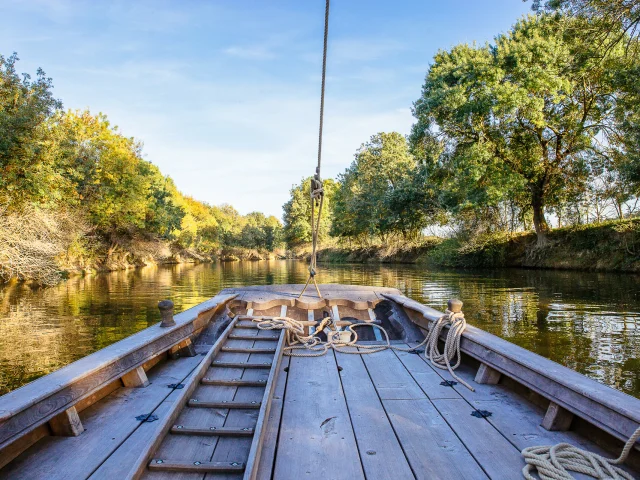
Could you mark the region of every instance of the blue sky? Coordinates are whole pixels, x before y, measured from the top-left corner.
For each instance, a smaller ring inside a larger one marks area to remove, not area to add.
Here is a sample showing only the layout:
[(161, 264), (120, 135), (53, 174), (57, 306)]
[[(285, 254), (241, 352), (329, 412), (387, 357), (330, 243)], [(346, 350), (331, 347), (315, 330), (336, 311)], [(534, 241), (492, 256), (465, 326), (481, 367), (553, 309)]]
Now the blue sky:
[[(40, 66), (53, 78), (55, 95), (69, 108), (104, 112), (123, 133), (143, 141), (145, 157), (174, 179), (180, 191), (211, 204), (232, 203), (242, 214), (257, 210), (280, 217), (291, 186), (314, 172), (316, 157), (324, 0), (142, 1), (0, 0), (0, 54), (19, 53), (19, 71), (32, 73)], [(403, 1), (333, 0), (331, 7), (323, 157), (323, 177), (334, 177), (349, 165), (357, 148), (372, 135), (381, 131), (408, 132), (412, 123), (411, 104), (418, 98), (426, 71), (435, 52), (463, 42), (490, 42), (496, 34), (506, 31), (520, 16), (529, 12), (530, 4), (518, 0), (466, 1), (407, 0)]]

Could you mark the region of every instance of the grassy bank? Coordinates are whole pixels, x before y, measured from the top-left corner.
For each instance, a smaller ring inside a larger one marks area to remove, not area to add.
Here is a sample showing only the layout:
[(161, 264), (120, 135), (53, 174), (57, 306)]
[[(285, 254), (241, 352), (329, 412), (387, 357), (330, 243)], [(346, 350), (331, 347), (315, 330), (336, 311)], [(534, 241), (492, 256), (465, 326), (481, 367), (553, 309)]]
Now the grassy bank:
[(556, 229), (550, 232), (546, 246), (538, 246), (534, 232), (526, 232), (514, 234), (500, 233), (469, 238), (438, 239), (431, 237), (418, 244), (356, 248), (332, 247), (321, 250), (318, 257), (321, 262), (336, 263), (417, 263), (435, 267), (468, 268), (495, 267), (514, 267), (631, 272), (640, 272), (640, 218)]

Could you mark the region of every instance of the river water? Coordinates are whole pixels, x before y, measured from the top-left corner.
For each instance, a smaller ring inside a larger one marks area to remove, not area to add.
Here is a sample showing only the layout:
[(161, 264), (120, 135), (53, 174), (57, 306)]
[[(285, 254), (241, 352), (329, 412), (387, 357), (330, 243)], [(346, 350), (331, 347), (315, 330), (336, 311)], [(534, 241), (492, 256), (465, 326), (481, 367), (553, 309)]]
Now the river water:
[[(319, 276), (321, 282), (395, 287), (413, 299), (441, 310), (445, 308), (447, 299), (454, 297), (463, 299), (465, 316), (470, 323), (636, 397), (640, 397), (640, 315), (639, 276), (617, 274), (512, 269), (463, 271), (434, 271), (411, 265), (322, 265)], [(37, 290), (18, 282), (0, 287), (0, 395), (147, 327), (159, 320), (157, 301), (168, 298), (174, 300), (177, 313), (213, 296), (224, 287), (259, 284), (305, 283), (307, 274), (306, 265), (300, 261), (269, 261), (147, 267), (134, 270), (72, 278), (53, 288)]]

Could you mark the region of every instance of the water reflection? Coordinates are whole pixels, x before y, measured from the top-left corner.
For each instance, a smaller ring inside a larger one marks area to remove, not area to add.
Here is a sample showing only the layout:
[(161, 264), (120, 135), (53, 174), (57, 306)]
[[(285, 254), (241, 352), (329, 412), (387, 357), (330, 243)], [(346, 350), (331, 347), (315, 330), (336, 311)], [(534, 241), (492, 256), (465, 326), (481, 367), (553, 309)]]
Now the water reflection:
[[(398, 288), (408, 296), (442, 310), (450, 297), (460, 297), (465, 303), (465, 313), (470, 323), (630, 394), (640, 397), (640, 301), (636, 287), (638, 277), (626, 275), (526, 270), (476, 271), (472, 272), (432, 271), (409, 265), (341, 265), (322, 267), (321, 280), (325, 282), (391, 286)], [(167, 267), (152, 267), (87, 277), (73, 278), (52, 289), (35, 290), (15, 282), (0, 289), (0, 393), (4, 393), (148, 326), (158, 321), (157, 300), (171, 297), (179, 311), (190, 307), (216, 294), (221, 288), (253, 284), (303, 283), (307, 275), (306, 264), (293, 261), (266, 261), (203, 265), (178, 265)]]

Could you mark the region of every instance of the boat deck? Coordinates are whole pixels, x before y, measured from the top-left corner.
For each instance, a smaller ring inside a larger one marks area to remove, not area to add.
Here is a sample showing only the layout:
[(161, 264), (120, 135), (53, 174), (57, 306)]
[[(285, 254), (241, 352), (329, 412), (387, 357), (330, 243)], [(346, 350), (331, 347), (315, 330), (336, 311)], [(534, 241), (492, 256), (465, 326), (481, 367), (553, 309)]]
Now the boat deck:
[[(240, 327), (239, 317), (225, 329), (227, 337), (211, 366), (204, 364), (220, 342), (220, 323), (210, 322), (195, 341), (195, 356), (165, 357), (147, 371), (149, 385), (143, 388), (123, 386), (120, 382), (108, 383), (91, 397), (75, 404), (84, 431), (76, 436), (44, 435), (0, 469), (0, 479), (29, 479), (46, 478), (52, 480), (141, 478), (154, 480), (241, 479), (244, 473), (210, 473), (187, 470), (169, 472), (148, 468), (150, 451), (153, 459), (183, 460), (189, 465), (204, 462), (239, 462), (248, 457), (252, 444), (249, 435), (237, 435), (237, 430), (264, 428), (255, 478), (284, 480), (313, 479), (414, 479), (520, 479), (524, 462), (520, 453), (525, 447), (566, 442), (611, 457), (619, 453), (619, 443), (607, 452), (570, 426), (561, 431), (546, 430), (541, 424), (550, 402), (503, 375), (497, 384), (475, 382), (479, 362), (468, 356), (455, 373), (475, 388), (475, 393), (456, 383), (447, 371), (434, 368), (422, 355), (394, 350), (362, 355), (331, 351), (320, 357), (285, 356), (273, 368), (275, 382), (268, 417), (262, 422), (257, 409), (219, 409), (219, 402), (257, 402), (262, 399), (263, 386), (242, 385), (242, 381), (266, 381), (271, 377), (267, 368), (235, 368), (233, 362), (266, 363), (273, 360), (279, 332)], [(223, 291), (223, 295), (237, 294), (230, 307), (240, 315), (276, 315), (281, 311), (304, 319), (319, 318), (321, 302), (316, 299), (289, 300), (299, 286), (259, 287)], [(349, 287), (349, 302), (338, 300), (346, 295), (343, 288), (323, 287), (336, 315), (369, 317), (382, 297), (397, 292), (391, 289)], [(182, 424), (187, 428), (234, 430), (235, 436), (190, 434), (173, 430)], [(175, 426), (167, 433), (162, 431), (162, 422), (170, 418), (172, 411), (180, 414), (168, 424)], [(135, 417), (152, 412), (160, 421), (142, 423)], [(212, 402), (207, 408), (194, 408), (187, 394), (201, 403)], [(604, 446), (605, 433), (589, 437)], [(405, 348), (416, 344), (396, 341), (392, 345)], [(193, 394), (188, 392), (189, 384), (200, 384)], [(231, 384), (211, 385), (231, 378)], [(162, 443), (152, 447), (153, 439), (164, 439)], [(195, 372), (202, 368), (204, 377), (195, 377)]]
[[(603, 450), (574, 432), (546, 431), (540, 424), (544, 410), (503, 386), (474, 383), (475, 370), (463, 365), (455, 372), (477, 389), (473, 393), (461, 385), (446, 386), (441, 383), (452, 379), (448, 372), (433, 368), (421, 355), (388, 350), (370, 355), (352, 355), (332, 352), (322, 357), (285, 359), (279, 379), (260, 468), (260, 478), (284, 480), (305, 478), (430, 479), (519, 479), (524, 463), (519, 450), (529, 446), (567, 442), (604, 454)], [(472, 416), (478, 410), (492, 412), (488, 418)]]

